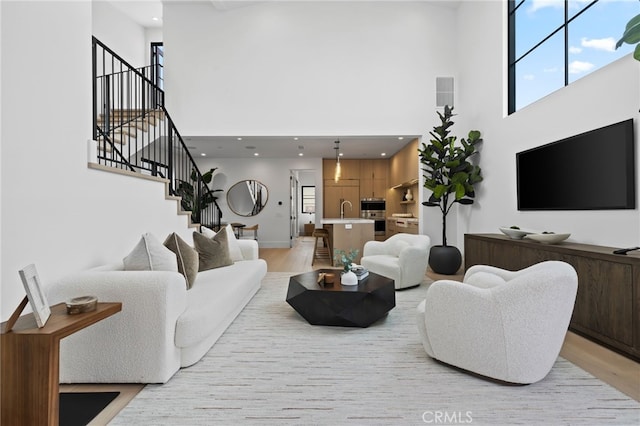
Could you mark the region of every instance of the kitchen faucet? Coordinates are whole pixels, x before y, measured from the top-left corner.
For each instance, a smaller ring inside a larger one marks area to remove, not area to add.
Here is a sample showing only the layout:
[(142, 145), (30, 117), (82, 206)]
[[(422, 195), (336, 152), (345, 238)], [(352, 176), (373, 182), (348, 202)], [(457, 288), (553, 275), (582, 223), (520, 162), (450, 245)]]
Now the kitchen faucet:
[(344, 204), (347, 203), (350, 205), (351, 211), (353, 211), (353, 207), (351, 202), (349, 200), (345, 200), (341, 202), (340, 209), (340, 218), (343, 219), (344, 219)]

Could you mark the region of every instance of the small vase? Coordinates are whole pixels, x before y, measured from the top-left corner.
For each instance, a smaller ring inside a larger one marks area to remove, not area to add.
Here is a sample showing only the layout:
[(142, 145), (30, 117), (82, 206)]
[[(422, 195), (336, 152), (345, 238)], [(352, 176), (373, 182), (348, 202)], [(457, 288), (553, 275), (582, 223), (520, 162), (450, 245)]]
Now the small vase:
[(355, 273), (351, 271), (347, 271), (349, 272), (343, 272), (341, 276), (341, 284), (345, 286), (350, 286), (357, 285), (358, 281), (357, 277)]
[(407, 189), (407, 191), (405, 197), (406, 200), (409, 201), (413, 200), (413, 196), (410, 189)]

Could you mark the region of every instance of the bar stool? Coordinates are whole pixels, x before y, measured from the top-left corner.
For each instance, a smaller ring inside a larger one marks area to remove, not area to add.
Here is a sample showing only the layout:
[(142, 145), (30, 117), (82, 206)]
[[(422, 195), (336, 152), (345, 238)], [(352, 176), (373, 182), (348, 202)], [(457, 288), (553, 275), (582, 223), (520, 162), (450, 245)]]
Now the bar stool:
[[(313, 231), (312, 236), (315, 237), (314, 244), (314, 248), (312, 260), (312, 266), (315, 262), (316, 258), (321, 259), (325, 259), (330, 262), (331, 266), (333, 266), (333, 260), (329, 237), (329, 231), (323, 228), (318, 228)], [(322, 246), (318, 249), (318, 241), (320, 238), (322, 242)]]

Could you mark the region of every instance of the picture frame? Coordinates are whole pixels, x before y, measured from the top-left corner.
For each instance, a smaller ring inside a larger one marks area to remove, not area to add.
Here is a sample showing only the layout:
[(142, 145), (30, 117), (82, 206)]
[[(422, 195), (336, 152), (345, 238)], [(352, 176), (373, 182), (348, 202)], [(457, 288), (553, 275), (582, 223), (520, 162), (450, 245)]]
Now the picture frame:
[(38, 327), (43, 328), (51, 314), (50, 308), (43, 290), (36, 268), (34, 264), (30, 264), (19, 271), (19, 274), (23, 283), (31, 307)]

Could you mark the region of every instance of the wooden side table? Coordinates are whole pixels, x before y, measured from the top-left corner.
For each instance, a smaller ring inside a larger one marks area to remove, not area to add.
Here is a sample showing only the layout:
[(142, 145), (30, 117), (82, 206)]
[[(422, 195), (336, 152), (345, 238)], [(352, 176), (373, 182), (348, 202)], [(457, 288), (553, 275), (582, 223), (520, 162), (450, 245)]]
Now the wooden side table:
[(59, 425), (59, 348), (61, 339), (87, 327), (122, 310), (122, 303), (99, 303), (95, 311), (68, 316), (64, 302), (51, 307), (51, 315), (44, 327), (38, 328), (33, 314), (24, 315), (19, 318), (11, 331), (5, 333), (7, 322), (2, 323), (0, 327), (1, 337), (0, 343), (1, 365), (0, 401), (1, 409), (0, 423), (4, 425)]
[(315, 228), (315, 223), (307, 223), (309, 224), (304, 224), (304, 236), (312, 236), (312, 234)]

